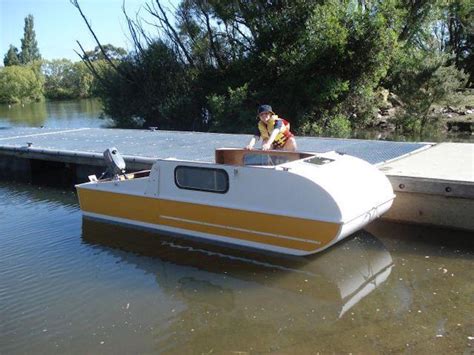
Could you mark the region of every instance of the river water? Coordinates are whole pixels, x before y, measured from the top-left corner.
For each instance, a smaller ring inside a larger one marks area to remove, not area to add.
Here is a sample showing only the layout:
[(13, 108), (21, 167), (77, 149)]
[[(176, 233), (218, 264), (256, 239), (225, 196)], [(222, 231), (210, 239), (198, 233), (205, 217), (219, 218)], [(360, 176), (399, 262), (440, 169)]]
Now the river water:
[(74, 191), (0, 181), (0, 353), (205, 353), (298, 353), (335, 352), (386, 353), (390, 352), (427, 353), (471, 353), (474, 348), (474, 254), (473, 235), (469, 233), (396, 224), (379, 221), (323, 253), (304, 258), (278, 257), (166, 237), (155, 233), (83, 219)]
[[(325, 353), (473, 353), (474, 345), (474, 240), (472, 233), (407, 225), (378, 221), (321, 254), (303, 258), (281, 257), (222, 247), (84, 219), (81, 214), (75, 192), (70, 188), (54, 188), (0, 180), (0, 354), (21, 353), (171, 353), (175, 354), (268, 353), (288, 354)], [(51, 127), (98, 127), (104, 122), (97, 119), (100, 109), (92, 109), (85, 113), (76, 107), (67, 116), (57, 114), (56, 119), (49, 118), (54, 110), (47, 111), (43, 123)], [(0, 125), (20, 125), (0, 115)]]
[(5, 127), (37, 127), (60, 128), (73, 128), (88, 127), (95, 128), (110, 125), (110, 121), (106, 119), (100, 119), (102, 107), (99, 101), (95, 99), (86, 99), (82, 100), (58, 101), (50, 101), (35, 103), (10, 105), (0, 104), (0, 128)]

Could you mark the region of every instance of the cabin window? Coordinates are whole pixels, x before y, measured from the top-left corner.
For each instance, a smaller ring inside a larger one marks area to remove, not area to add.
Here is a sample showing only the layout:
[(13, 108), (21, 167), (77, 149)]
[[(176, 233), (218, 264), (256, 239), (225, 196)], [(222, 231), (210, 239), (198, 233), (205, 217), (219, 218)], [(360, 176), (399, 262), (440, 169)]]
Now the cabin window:
[(250, 165), (257, 166), (274, 166), (286, 163), (290, 161), (289, 156), (283, 156), (268, 154), (244, 154), (244, 166)]
[(184, 189), (194, 190), (218, 193), (226, 193), (229, 188), (229, 178), (227, 172), (223, 169), (183, 166), (178, 166), (175, 170), (175, 182), (178, 187)]

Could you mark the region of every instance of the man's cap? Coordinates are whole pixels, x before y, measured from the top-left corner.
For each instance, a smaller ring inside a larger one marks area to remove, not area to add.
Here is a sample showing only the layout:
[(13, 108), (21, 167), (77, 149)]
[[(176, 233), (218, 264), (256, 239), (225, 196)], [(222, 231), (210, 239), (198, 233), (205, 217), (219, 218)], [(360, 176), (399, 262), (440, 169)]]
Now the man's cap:
[(266, 112), (270, 112), (271, 114), (275, 114), (274, 113), (271, 106), (266, 104), (264, 105), (260, 105), (258, 108), (257, 114), (259, 115)]

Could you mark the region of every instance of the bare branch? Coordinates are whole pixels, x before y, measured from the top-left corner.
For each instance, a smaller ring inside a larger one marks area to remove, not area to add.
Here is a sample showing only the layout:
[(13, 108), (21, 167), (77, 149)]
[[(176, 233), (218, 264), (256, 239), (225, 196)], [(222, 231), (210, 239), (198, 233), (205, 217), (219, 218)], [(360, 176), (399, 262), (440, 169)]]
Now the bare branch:
[(146, 4), (146, 8), (149, 13), (153, 16), (157, 18), (164, 26), (164, 30), (167, 35), (180, 49), (186, 58), (188, 62), (191, 66), (196, 67), (193, 59), (179, 37), (179, 36), (175, 29), (171, 24), (159, 0), (154, 0), (157, 6), (160, 13), (158, 14), (155, 7), (151, 8), (149, 4)]
[(186, 14), (184, 10), (179, 11), (178, 9), (178, 13), (186, 28), (188, 34), (194, 46), (196, 44), (196, 40), (194, 35), (192, 33), (190, 24), (189, 20), (189, 16)]
[(86, 52), (79, 41), (76, 41), (78, 44), (82, 52), (82, 56), (78, 51), (74, 50), (76, 52), (86, 65), (89, 70), (93, 73), (94, 77), (98, 79), (102, 84), (105, 84), (105, 80), (98, 72), (94, 66)]
[(89, 22), (82, 11), (82, 10), (78, 2), (78, 0), (70, 0), (71, 4), (75, 7), (76, 7), (87, 26), (90, 32), (93, 36), (103, 55), (106, 60), (116, 71), (120, 72), (120, 71), (115, 64), (110, 58), (107, 54), (102, 45), (98, 39)]
[(251, 50), (251, 46), (253, 42), (252, 39), (251, 39), (244, 34), (241, 30), (238, 25), (233, 25), (233, 29), (237, 31), (243, 39), (245, 39), (249, 45), (246, 45), (246, 49), (247, 47), (250, 51)]
[(135, 50), (141, 53), (143, 52), (143, 48), (141, 44), (141, 41), (136, 30), (137, 26), (138, 27), (136, 23), (130, 18), (126, 11), (125, 6), (125, 0), (123, 0), (122, 9), (123, 14), (124, 14), (131, 37), (135, 47)]
[(197, 0), (197, 5), (201, 11), (205, 19), (205, 23), (207, 30), (209, 40), (211, 49), (216, 59), (217, 63), (220, 68), (224, 68), (224, 64), (219, 50), (217, 47), (219, 46), (214, 42), (214, 38), (212, 28), (211, 28), (209, 15), (202, 6), (201, 2)]

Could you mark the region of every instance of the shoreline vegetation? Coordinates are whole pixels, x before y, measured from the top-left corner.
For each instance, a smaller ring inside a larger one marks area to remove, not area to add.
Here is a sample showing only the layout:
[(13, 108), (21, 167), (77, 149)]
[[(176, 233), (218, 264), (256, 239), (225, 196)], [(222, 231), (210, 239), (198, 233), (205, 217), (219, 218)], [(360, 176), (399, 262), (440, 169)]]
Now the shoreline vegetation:
[(158, 1), (144, 1), (143, 9), (155, 19), (156, 33), (151, 34), (138, 19), (133, 19), (124, 11), (134, 48), (129, 52), (99, 40), (77, 0), (70, 0), (87, 26), (97, 45), (92, 51), (86, 51), (78, 41), (80, 62), (63, 59), (42, 60), (35, 37), (33, 15), (26, 16), (21, 51), (12, 45), (4, 58), (5, 67), (0, 68), (0, 103), (14, 104), (47, 99), (54, 100), (98, 97), (104, 108), (104, 114), (112, 119), (115, 126), (126, 128), (156, 127), (169, 130), (188, 130), (230, 133), (252, 133), (255, 125), (255, 109), (261, 103), (269, 103), (290, 122), (296, 134), (348, 137), (358, 131), (373, 130), (382, 132), (377, 138), (382, 139), (388, 135), (422, 134), (424, 130), (435, 129), (441, 132), (472, 132), (474, 117), (474, 12), (469, 0), (438, 1), (416, 0), (368, 1), (266, 1), (221, 3), (217, 1), (183, 0), (172, 13)]

